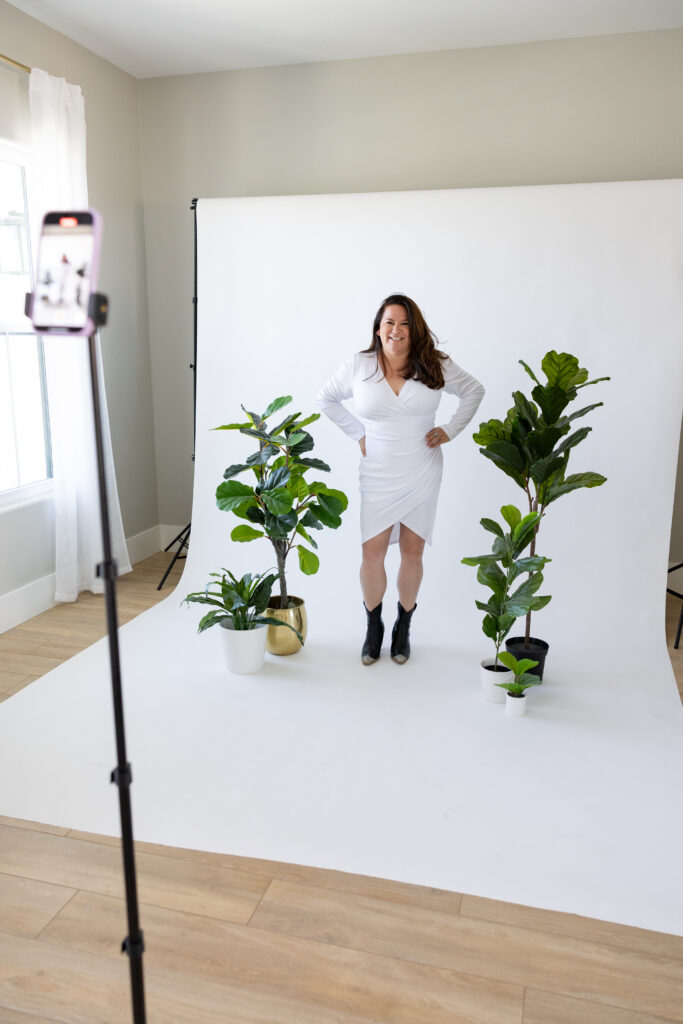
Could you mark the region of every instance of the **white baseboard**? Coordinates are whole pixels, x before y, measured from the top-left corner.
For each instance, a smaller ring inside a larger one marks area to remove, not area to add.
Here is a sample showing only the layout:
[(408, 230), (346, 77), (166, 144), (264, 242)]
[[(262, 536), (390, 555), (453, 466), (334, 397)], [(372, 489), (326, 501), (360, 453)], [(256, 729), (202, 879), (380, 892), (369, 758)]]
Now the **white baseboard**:
[(185, 529), (188, 524), (182, 525), (181, 526), (173, 525), (161, 524), (159, 528), (160, 530), (160, 547), (156, 550), (163, 550)]
[(55, 574), (53, 573), (45, 577), (34, 581), (6, 594), (0, 596), (0, 634), (42, 613), (55, 605), (54, 597), (55, 589)]
[(131, 537), (126, 539), (127, 547), (131, 566), (162, 550), (161, 537), (161, 527), (157, 525), (149, 529)]
[[(47, 610), (55, 605), (54, 597), (55, 589), (55, 573), (31, 582), (15, 590), (0, 596), (0, 634)], [(166, 524), (159, 524), (126, 540), (130, 561), (133, 565), (162, 550), (185, 528)]]

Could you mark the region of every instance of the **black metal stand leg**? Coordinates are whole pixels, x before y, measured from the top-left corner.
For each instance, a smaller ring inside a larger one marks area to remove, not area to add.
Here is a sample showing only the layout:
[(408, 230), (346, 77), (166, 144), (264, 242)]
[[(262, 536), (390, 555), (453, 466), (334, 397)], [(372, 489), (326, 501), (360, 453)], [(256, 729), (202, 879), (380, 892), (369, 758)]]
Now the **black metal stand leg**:
[(123, 941), (122, 950), (129, 956), (134, 1024), (146, 1024), (143, 965), (144, 938), (139, 925), (137, 891), (130, 794), (132, 778), (131, 767), (127, 760), (121, 683), (115, 584), (117, 573), (116, 563), (112, 558), (102, 430), (96, 342), (94, 332), (89, 339), (89, 351), (97, 459), (104, 560), (98, 567), (98, 576), (104, 580), (105, 590), (117, 754), (118, 763), (111, 775), (111, 781), (118, 785), (122, 836), (122, 849), (129, 934)]
[(191, 522), (177, 536), (164, 550), (168, 551), (175, 543), (179, 543), (179, 547), (160, 582), (157, 587), (157, 590), (161, 590), (166, 580), (177, 560), (187, 558), (182, 553), (183, 549), (188, 549), (188, 545), (191, 528)]

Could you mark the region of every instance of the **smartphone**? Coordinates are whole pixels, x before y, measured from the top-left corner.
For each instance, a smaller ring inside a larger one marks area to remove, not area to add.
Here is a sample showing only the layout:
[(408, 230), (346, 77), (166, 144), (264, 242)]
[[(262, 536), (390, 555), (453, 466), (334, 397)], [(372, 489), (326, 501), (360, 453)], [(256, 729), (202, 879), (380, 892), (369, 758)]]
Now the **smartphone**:
[(35, 331), (46, 333), (86, 335), (94, 332), (95, 326), (89, 312), (90, 295), (96, 292), (102, 229), (101, 217), (94, 209), (81, 211), (51, 211), (44, 215), (39, 243), (36, 277), (31, 314)]

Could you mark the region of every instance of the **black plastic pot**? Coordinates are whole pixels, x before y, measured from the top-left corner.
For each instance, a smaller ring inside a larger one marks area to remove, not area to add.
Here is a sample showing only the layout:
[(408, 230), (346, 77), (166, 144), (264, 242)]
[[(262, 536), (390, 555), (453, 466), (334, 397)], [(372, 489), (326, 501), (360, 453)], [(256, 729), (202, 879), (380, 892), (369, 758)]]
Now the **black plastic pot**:
[(529, 670), (529, 674), (537, 675), (542, 680), (546, 655), (549, 649), (549, 644), (541, 639), (530, 636), (530, 644), (526, 645), (524, 636), (510, 638), (506, 640), (506, 650), (519, 660), (527, 658), (537, 661), (538, 663), (537, 667)]

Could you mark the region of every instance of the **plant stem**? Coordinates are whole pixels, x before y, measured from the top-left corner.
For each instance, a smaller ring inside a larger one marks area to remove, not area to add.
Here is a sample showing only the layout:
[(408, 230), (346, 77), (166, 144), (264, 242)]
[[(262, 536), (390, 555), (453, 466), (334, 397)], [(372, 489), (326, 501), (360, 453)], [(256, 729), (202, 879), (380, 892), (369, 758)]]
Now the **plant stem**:
[(285, 571), (285, 563), (287, 552), (287, 542), (282, 540), (277, 540), (270, 538), (275, 550), (280, 588), (280, 608), (288, 608), (288, 598)]

